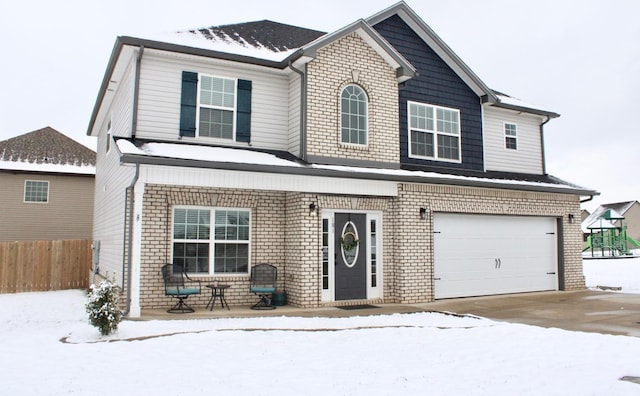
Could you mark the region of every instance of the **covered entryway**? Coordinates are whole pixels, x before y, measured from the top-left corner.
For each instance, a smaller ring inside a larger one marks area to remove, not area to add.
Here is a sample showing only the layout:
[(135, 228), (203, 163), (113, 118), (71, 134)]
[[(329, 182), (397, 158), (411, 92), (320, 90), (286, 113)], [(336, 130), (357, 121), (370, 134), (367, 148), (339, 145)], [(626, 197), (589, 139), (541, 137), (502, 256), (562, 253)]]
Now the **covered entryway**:
[(435, 213), (434, 218), (434, 295), (435, 299), (550, 290), (558, 290), (557, 219), (550, 217), (539, 217), (455, 214)]

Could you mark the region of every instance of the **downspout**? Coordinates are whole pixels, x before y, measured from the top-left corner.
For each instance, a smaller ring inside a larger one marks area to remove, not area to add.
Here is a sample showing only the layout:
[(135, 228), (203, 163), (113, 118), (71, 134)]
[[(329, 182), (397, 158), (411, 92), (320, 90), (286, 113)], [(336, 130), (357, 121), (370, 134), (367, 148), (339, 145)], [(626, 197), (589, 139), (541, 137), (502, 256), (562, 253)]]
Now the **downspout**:
[(131, 290), (132, 258), (133, 230), (134, 219), (135, 185), (139, 178), (140, 164), (136, 162), (135, 174), (130, 184), (126, 189), (128, 212), (125, 216), (128, 220), (128, 225), (127, 230), (128, 234), (125, 240), (125, 245), (127, 249), (126, 261), (127, 265), (127, 287), (125, 312), (123, 312), (123, 316), (128, 316), (131, 306)]
[(132, 133), (131, 138), (135, 139), (136, 136), (137, 126), (138, 104), (139, 100), (139, 89), (141, 69), (141, 62), (144, 51), (144, 46), (140, 45), (136, 61), (136, 65), (134, 81), (134, 94), (133, 98), (132, 121), (131, 129)]
[(307, 147), (306, 124), (306, 73), (294, 67), (291, 61), (289, 61), (289, 67), (300, 76), (301, 81), (300, 86), (300, 158), (305, 161), (307, 160)]
[(594, 196), (592, 195), (590, 195), (589, 198), (583, 199), (585, 200), (580, 200), (581, 205), (583, 203), (584, 203), (588, 202), (592, 200), (593, 200)]
[(548, 115), (546, 120), (540, 124), (540, 129), (541, 147), (542, 174), (547, 174), (546, 169), (546, 164), (544, 138), (544, 125), (549, 122), (551, 118)]
[[(134, 177), (128, 187), (126, 187), (126, 196), (128, 196), (128, 213), (125, 215), (128, 220), (128, 235), (125, 241), (125, 245), (127, 249), (126, 261), (127, 265), (127, 269), (126, 306), (122, 316), (128, 316), (131, 307), (132, 261), (133, 228), (134, 220), (135, 186), (139, 178), (140, 164), (136, 162), (136, 167)], [(141, 62), (144, 51), (144, 46), (140, 45), (138, 54), (136, 60), (136, 65), (134, 81), (133, 106), (132, 113), (131, 138), (135, 139), (137, 128), (137, 121), (138, 109)]]

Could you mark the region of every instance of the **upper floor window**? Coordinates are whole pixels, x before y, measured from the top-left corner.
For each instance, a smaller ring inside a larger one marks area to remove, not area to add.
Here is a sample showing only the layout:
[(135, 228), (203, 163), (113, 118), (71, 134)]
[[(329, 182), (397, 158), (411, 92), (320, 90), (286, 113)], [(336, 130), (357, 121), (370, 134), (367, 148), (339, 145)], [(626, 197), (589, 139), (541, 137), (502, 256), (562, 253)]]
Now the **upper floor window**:
[(173, 213), (173, 263), (183, 266), (187, 272), (207, 275), (220, 274), (247, 274), (249, 265), (250, 239), (250, 211), (246, 209), (202, 208), (196, 207), (175, 207)]
[(199, 85), (199, 112), (198, 135), (202, 137), (209, 137), (225, 139), (233, 139), (234, 135), (235, 103), (236, 80), (201, 75)]
[(504, 123), (505, 139), (505, 148), (508, 149), (517, 150), (517, 125), (510, 123)]
[(49, 181), (43, 181), (25, 180), (24, 198), (24, 202), (39, 203), (48, 203)]
[(342, 90), (341, 97), (341, 142), (348, 144), (367, 145), (368, 115), (367, 96), (364, 90), (358, 86), (354, 85), (349, 85)]
[(229, 141), (248, 143), (251, 141), (251, 115), (252, 93), (252, 81), (239, 79), (216, 77), (183, 70), (180, 101), (180, 121), (179, 132), (181, 137), (194, 138), (198, 137), (222, 139)]
[(409, 134), (409, 157), (422, 158), (455, 162), (461, 162), (460, 116), (459, 110), (413, 102), (408, 102)]

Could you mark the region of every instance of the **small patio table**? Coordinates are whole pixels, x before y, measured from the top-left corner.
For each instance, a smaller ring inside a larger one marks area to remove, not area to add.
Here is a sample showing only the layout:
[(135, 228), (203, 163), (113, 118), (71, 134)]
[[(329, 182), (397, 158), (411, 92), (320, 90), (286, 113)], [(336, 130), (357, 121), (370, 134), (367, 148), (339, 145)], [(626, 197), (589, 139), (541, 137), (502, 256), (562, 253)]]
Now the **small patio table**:
[(211, 296), (205, 308), (210, 308), (210, 311), (212, 311), (215, 304), (216, 299), (218, 298), (223, 309), (226, 305), (226, 309), (230, 310), (225, 298), (225, 290), (231, 287), (229, 286), (231, 285), (214, 283), (215, 284), (209, 284), (205, 286), (211, 290)]

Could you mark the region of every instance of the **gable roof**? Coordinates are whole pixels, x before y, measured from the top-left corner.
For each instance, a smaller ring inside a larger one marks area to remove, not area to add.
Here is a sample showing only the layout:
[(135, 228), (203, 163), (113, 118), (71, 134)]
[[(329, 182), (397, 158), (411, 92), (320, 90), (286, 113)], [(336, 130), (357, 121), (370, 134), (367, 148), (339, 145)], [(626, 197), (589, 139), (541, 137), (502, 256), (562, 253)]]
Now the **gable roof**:
[(366, 19), (375, 29), (375, 25), (385, 20), (394, 15), (397, 15), (425, 41), (464, 82), (480, 97), (485, 101), (494, 106), (512, 110), (528, 112), (535, 114), (547, 116), (551, 118), (560, 117), (557, 113), (528, 104), (505, 94), (499, 93), (489, 88), (469, 67), (404, 1), (401, 1), (385, 9)]
[(583, 230), (587, 228), (598, 221), (598, 219), (607, 217), (614, 221), (621, 218), (624, 219), (625, 213), (635, 204), (639, 201), (624, 201), (626, 202), (610, 203), (601, 205), (597, 208), (582, 222)]
[(50, 127), (46, 127), (0, 142), (0, 170), (14, 170), (71, 173), (95, 173), (96, 155), (94, 151)]

